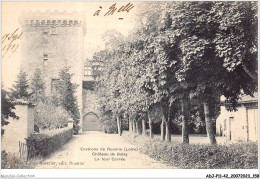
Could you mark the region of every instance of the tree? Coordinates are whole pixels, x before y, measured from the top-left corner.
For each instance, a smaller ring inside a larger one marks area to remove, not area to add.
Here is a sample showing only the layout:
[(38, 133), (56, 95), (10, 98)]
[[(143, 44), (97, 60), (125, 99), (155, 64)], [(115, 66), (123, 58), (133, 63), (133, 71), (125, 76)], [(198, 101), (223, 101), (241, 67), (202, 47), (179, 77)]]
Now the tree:
[(3, 126), (7, 125), (10, 123), (7, 120), (8, 118), (19, 119), (18, 115), (17, 117), (16, 114), (11, 110), (15, 109), (15, 106), (12, 100), (8, 97), (8, 92), (2, 88), (4, 87), (2, 85), (1, 94), (1, 138), (4, 134), (4, 131)]
[[(138, 116), (148, 111), (150, 129), (152, 125), (150, 113), (154, 105), (158, 105), (158, 108), (161, 112), (161, 140), (171, 141), (170, 128), (171, 116), (180, 113), (182, 117), (182, 125), (183, 143), (189, 143), (189, 123), (194, 121), (190, 120), (191, 101), (196, 101), (198, 108), (192, 107), (193, 112), (203, 105), (207, 133), (211, 144), (216, 144), (213, 126), (219, 113), (220, 96), (224, 95), (234, 108), (241, 93), (252, 95), (257, 89), (256, 75), (257, 71), (257, 37), (256, 33), (257, 17), (256, 3), (246, 2), (162, 2), (158, 3), (149, 3), (141, 11), (138, 22), (140, 26), (130, 35), (128, 41), (124, 41), (108, 51), (105, 56), (105, 68), (101, 75), (100, 84), (104, 89), (100, 90), (107, 109), (117, 114), (127, 113), (129, 117), (134, 116), (131, 123), (135, 132)], [(150, 13), (145, 9), (154, 9)]]
[(31, 88), (33, 96), (32, 98), (33, 98), (32, 100), (36, 102), (37, 101), (43, 97), (45, 96), (45, 85), (44, 81), (42, 77), (41, 71), (40, 69), (36, 69), (33, 77), (31, 81)]
[(53, 103), (51, 99), (47, 98), (46, 98), (43, 100), (38, 101), (35, 110), (35, 123), (39, 128), (44, 129), (53, 129), (65, 127), (68, 123), (68, 119), (70, 116), (66, 110), (61, 106), (57, 106)]
[[(162, 120), (162, 128), (166, 122), (166, 132), (169, 113), (173, 101), (178, 101), (178, 96), (181, 96), (182, 106), (185, 107), (188, 100), (185, 96), (192, 96), (204, 104), (204, 111), (207, 131), (211, 144), (216, 144), (213, 126), (216, 118), (219, 113), (219, 98), (223, 93), (235, 107), (238, 97), (241, 93), (252, 94), (256, 89), (257, 84), (254, 77), (250, 72), (256, 73), (257, 35), (256, 27), (257, 23), (256, 3), (228, 2), (217, 3), (209, 2), (171, 2), (160, 5), (156, 4), (155, 11), (160, 13), (148, 14), (147, 22), (141, 33), (140, 37), (144, 38), (146, 42), (145, 46), (148, 54), (153, 56), (147, 59), (151, 60), (146, 65), (148, 79), (146, 87), (150, 90), (155, 97), (152, 99), (163, 102), (163, 109), (170, 109), (163, 112), (166, 120)], [(183, 133), (187, 142), (187, 114), (183, 114)], [(161, 21), (154, 21), (155, 17), (163, 20)], [(162, 131), (162, 140), (164, 135)], [(243, 61), (241, 63), (241, 56)], [(234, 46), (234, 49), (230, 48)]]
[(125, 37), (119, 32), (116, 30), (110, 30), (106, 31), (103, 35), (102, 33), (102, 38), (105, 44), (106, 49), (108, 50), (112, 50), (122, 43), (123, 40), (124, 42)]
[(179, 37), (175, 40), (178, 44), (181, 51), (181, 67), (179, 71), (179, 80), (187, 83), (190, 87), (190, 92), (193, 96), (198, 98), (204, 104), (204, 109), (207, 133), (211, 144), (216, 144), (213, 126), (216, 118), (219, 113), (219, 103), (220, 95), (225, 95), (230, 102), (235, 106), (241, 92), (251, 95), (256, 90), (257, 84), (255, 80), (248, 71), (255, 73), (256, 63), (256, 37), (256, 10), (252, 7), (257, 5), (250, 2), (224, 2), (220, 3), (206, 2), (180, 2), (170, 11), (173, 22), (171, 27)]
[(258, 16), (257, 9), (258, 11), (258, 6), (256, 2), (219, 2), (214, 4), (211, 11), (215, 14), (212, 20), (216, 20), (219, 24), (214, 42), (216, 46), (216, 55), (224, 60), (224, 67), (229, 71), (234, 71), (238, 70), (243, 71), (256, 83), (258, 75), (257, 72), (258, 38), (257, 28), (258, 26)]
[(77, 99), (75, 95), (78, 85), (74, 83), (73, 84), (71, 80), (73, 75), (74, 74), (70, 74), (69, 71), (69, 67), (65, 67), (61, 69), (59, 73), (59, 78), (60, 80), (57, 86), (56, 87), (60, 104), (69, 114), (73, 119), (74, 121), (73, 125), (74, 133), (77, 134), (78, 132), (78, 126), (79, 122), (80, 114), (77, 102)]
[(28, 99), (28, 98), (30, 95), (28, 91), (29, 89), (29, 79), (28, 81), (26, 72), (24, 72), (21, 68), (20, 71), (17, 76), (17, 81), (15, 81), (15, 82), (12, 89), (11, 90), (11, 97), (17, 99)]

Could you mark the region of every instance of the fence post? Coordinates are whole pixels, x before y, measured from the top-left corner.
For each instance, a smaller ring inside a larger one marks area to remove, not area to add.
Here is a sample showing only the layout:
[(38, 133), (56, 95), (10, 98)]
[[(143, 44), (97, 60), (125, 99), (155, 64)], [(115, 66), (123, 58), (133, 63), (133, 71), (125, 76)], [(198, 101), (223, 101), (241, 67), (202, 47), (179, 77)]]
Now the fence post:
[(68, 120), (68, 126), (69, 128), (73, 128), (73, 120), (74, 119), (70, 118)]

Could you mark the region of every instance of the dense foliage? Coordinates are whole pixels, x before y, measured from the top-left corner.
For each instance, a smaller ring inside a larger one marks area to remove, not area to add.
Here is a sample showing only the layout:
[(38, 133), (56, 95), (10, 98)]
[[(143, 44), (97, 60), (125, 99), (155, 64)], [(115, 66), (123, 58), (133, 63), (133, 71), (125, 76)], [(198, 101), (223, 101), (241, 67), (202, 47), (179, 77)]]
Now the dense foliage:
[(40, 69), (36, 69), (32, 79), (31, 78), (31, 83), (30, 87), (32, 92), (32, 94), (30, 98), (31, 101), (36, 102), (42, 100), (45, 96), (45, 82), (44, 82), (42, 74)]
[(193, 144), (188, 145), (186, 144), (182, 144), (178, 142), (170, 143), (165, 143), (161, 141), (157, 138), (151, 139), (145, 136), (141, 136), (133, 134), (128, 132), (124, 132), (123, 137), (130, 142), (138, 146), (140, 152), (148, 155), (153, 158), (166, 164), (175, 167), (185, 169), (254, 169), (258, 168), (258, 152), (257, 148), (258, 144), (256, 142), (246, 143), (244, 142), (226, 145), (217, 145)]
[(59, 73), (59, 83), (55, 86), (56, 90), (56, 94), (53, 95), (54, 98), (57, 98), (57, 104), (63, 107), (73, 119), (74, 120), (73, 124), (74, 134), (78, 134), (79, 126), (78, 127), (79, 122), (80, 114), (78, 106), (77, 99), (75, 94), (78, 86), (77, 84), (72, 82), (72, 78), (73, 74), (70, 73), (68, 67), (65, 67), (61, 69)]
[[(211, 144), (216, 144), (214, 127), (216, 118), (219, 114), (220, 96), (224, 94), (227, 102), (233, 103), (234, 110), (240, 95), (253, 95), (257, 88), (257, 4), (253, 2), (150, 2), (141, 7), (136, 30), (126, 39), (117, 34), (108, 38), (107, 46), (112, 48), (107, 48), (95, 54), (93, 61), (98, 60), (102, 68), (98, 74), (96, 89), (100, 99), (100, 108), (104, 116), (109, 113), (113, 121), (117, 119), (119, 134), (122, 119), (129, 120), (129, 129), (137, 130), (141, 120), (144, 126), (148, 117), (151, 134), (153, 123), (150, 113), (156, 108), (160, 111), (159, 119), (161, 123), (161, 140), (171, 141), (170, 128), (171, 121), (181, 117), (182, 127), (183, 143), (189, 143), (189, 124), (194, 122), (195, 114), (205, 119), (207, 133)], [(153, 9), (150, 13), (147, 9)]]
[(69, 68), (61, 68), (59, 75), (60, 79), (58, 81), (54, 86), (55, 89), (53, 89), (51, 95), (47, 96), (45, 93), (46, 88), (44, 79), (42, 73), (41, 69), (36, 69), (29, 85), (29, 79), (27, 79), (27, 74), (21, 69), (13, 86), (11, 90), (10, 94), (3, 90), (2, 91), (2, 125), (6, 125), (9, 123), (5, 120), (9, 117), (15, 117), (14, 113), (10, 110), (14, 109), (14, 101), (18, 99), (22, 99), (26, 100), (35, 104), (36, 111), (35, 116), (35, 124), (38, 128), (45, 129), (53, 129), (65, 127), (67, 123), (68, 118), (74, 118), (74, 134), (78, 134), (79, 112), (75, 95), (77, 87), (78, 86), (70, 81), (73, 75), (69, 73)]
[(66, 110), (61, 106), (56, 106), (50, 99), (46, 98), (47, 99), (37, 102), (35, 109), (35, 125), (36, 125), (41, 129), (46, 129), (50, 130), (52, 129), (61, 128), (65, 127), (68, 123), (68, 118), (70, 118), (70, 116)]
[(14, 99), (21, 99), (28, 100), (29, 95), (30, 97), (29, 90), (29, 80), (26, 72), (22, 71), (24, 70), (22, 69), (21, 68), (17, 76), (17, 79), (13, 85), (14, 86), (10, 89), (11, 91), (11, 97)]
[(72, 138), (73, 134), (73, 129), (67, 128), (61, 128), (63, 129), (52, 130), (45, 133), (39, 134), (34, 134), (30, 136), (30, 137), (26, 139), (26, 143), (28, 147), (28, 152), (29, 158), (35, 157), (38, 156), (46, 157), (47, 156), (58, 149)]
[(4, 134), (4, 131), (3, 126), (7, 125), (9, 124), (8, 119), (9, 118), (17, 119), (20, 117), (16, 116), (16, 114), (12, 111), (15, 109), (14, 102), (9, 98), (8, 93), (7, 91), (3, 89), (3, 85), (2, 87), (1, 92), (1, 138)]
[(8, 153), (4, 150), (2, 150), (1, 153), (1, 168), (4, 169), (31, 169), (35, 167), (38, 163), (42, 162), (43, 159), (39, 158), (34, 158), (34, 160), (27, 161), (25, 160), (20, 160), (22, 159), (15, 154), (9, 153)]

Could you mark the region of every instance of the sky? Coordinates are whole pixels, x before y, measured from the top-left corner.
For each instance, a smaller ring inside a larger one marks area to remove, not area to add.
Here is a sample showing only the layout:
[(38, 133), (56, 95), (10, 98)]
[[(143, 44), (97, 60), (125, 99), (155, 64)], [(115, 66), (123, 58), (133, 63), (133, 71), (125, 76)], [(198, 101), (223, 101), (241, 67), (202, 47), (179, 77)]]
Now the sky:
[[(2, 2), (2, 40), (5, 34), (12, 33), (19, 27), (18, 33), (22, 32), (18, 19), (23, 12), (34, 11), (39, 11), (44, 12), (48, 10), (53, 11), (57, 10), (60, 11), (64, 11), (65, 10), (69, 12), (74, 11), (82, 12), (85, 16), (86, 20), (86, 35), (84, 41), (84, 59), (91, 59), (93, 54), (98, 51), (104, 48), (104, 42), (102, 39), (102, 34), (109, 30), (116, 30), (126, 36), (128, 35), (130, 31), (134, 29), (136, 17), (136, 13), (142, 2), (130, 2), (125, 1), (115, 2), (100, 2), (94, 2)], [(20, 65), (20, 58), (21, 54), (19, 46), (13, 55), (6, 55), (2, 60), (1, 67), (1, 79), (5, 89), (7, 89), (11, 87), (19, 71)], [(109, 9), (114, 3), (116, 3), (115, 7), (118, 9), (122, 6), (124, 6), (130, 3), (135, 7), (128, 12), (116, 12), (112, 15), (108, 16), (103, 16)], [(100, 9), (100, 5), (102, 7), (99, 16), (93, 16), (96, 11)], [(22, 38), (21, 35), (21, 39), (17, 39), (16, 42), (19, 45)], [(2, 42), (2, 49), (6, 45)], [(124, 18), (121, 20), (118, 18)], [(3, 57), (3, 50), (2, 55)]]

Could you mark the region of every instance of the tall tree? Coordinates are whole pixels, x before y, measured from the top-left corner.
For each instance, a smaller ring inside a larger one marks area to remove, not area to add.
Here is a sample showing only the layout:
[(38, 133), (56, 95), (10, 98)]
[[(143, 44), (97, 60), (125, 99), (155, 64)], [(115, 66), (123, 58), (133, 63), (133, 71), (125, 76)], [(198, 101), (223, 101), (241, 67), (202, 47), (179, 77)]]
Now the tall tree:
[(58, 96), (61, 105), (69, 114), (73, 119), (74, 120), (73, 124), (74, 133), (77, 134), (78, 132), (78, 126), (79, 122), (80, 114), (77, 102), (77, 99), (75, 95), (78, 85), (74, 83), (72, 83), (72, 78), (73, 74), (70, 74), (69, 69), (69, 67), (65, 67), (61, 69), (59, 73), (59, 78), (60, 80), (56, 88), (57, 88), (57, 90), (59, 97)]
[[(199, 98), (204, 105), (204, 109), (207, 133), (211, 144), (216, 144), (213, 125), (219, 112), (219, 99), (222, 94), (226, 96), (229, 101), (235, 105), (241, 92), (251, 95), (256, 89), (257, 84), (254, 78), (247, 72), (248, 68), (251, 73), (256, 73), (256, 58), (255, 51), (256, 47), (255, 42), (257, 37), (251, 34), (256, 34), (256, 13), (251, 2), (224, 2), (220, 3), (206, 2), (179, 2), (170, 12), (173, 20), (171, 28), (175, 30), (172, 32), (180, 37), (176, 41), (182, 53), (181, 60), (182, 64), (178, 74), (180, 81), (185, 81), (190, 87), (192, 95)], [(243, 63), (240, 61), (243, 55)], [(244, 57), (247, 53), (247, 58)]]
[[(189, 103), (192, 99), (203, 104), (207, 132), (211, 145), (216, 143), (213, 126), (219, 113), (219, 101), (220, 95), (225, 95), (235, 108), (240, 93), (251, 94), (257, 90), (257, 82), (255, 77), (257, 73), (257, 42), (256, 24), (257, 26), (256, 3), (248, 2), (169, 2), (159, 3), (155, 3), (150, 3), (142, 9), (153, 9), (152, 13), (145, 10), (141, 11), (138, 22), (140, 26), (130, 35), (129, 40), (108, 51), (104, 73), (101, 74), (101, 81), (104, 88), (102, 95), (110, 109), (115, 113), (129, 113), (129, 116), (137, 116), (148, 110), (148, 114), (153, 105), (158, 104), (161, 111), (161, 135), (163, 140), (170, 141), (171, 137), (169, 127), (173, 113), (178, 114), (178, 111), (173, 111), (173, 109), (181, 111), (183, 128), (183, 143), (189, 143), (189, 125)], [(133, 123), (138, 119), (135, 117)], [(235, 16), (235, 20), (231, 19)], [(182, 105), (175, 105), (179, 103)]]
[(44, 81), (42, 77), (41, 71), (40, 69), (36, 69), (33, 77), (31, 81), (31, 86), (29, 87), (31, 87), (33, 99), (31, 100), (36, 101), (37, 101), (41, 98), (45, 96), (45, 85)]
[(17, 76), (17, 80), (14, 82), (13, 87), (9, 90), (11, 90), (11, 97), (17, 99), (28, 99), (28, 98), (30, 95), (28, 91), (29, 89), (29, 79), (28, 81), (26, 72), (22, 71), (24, 70), (22, 69), (21, 68)]
[[(159, 101), (163, 102), (163, 109), (171, 109), (170, 105), (176, 100), (178, 96), (182, 96), (183, 100), (185, 96), (191, 96), (199, 98), (204, 105), (205, 118), (207, 131), (211, 145), (216, 143), (213, 126), (216, 118), (219, 112), (219, 97), (223, 94), (235, 105), (240, 93), (252, 94), (256, 89), (257, 84), (254, 75), (249, 72), (256, 74), (256, 66), (257, 42), (256, 28), (257, 22), (256, 3), (248, 2), (223, 2), (219, 3), (211, 2), (170, 2), (160, 5), (156, 4), (155, 12), (159, 12), (152, 15), (148, 13), (148, 19), (145, 26), (140, 33), (146, 36), (138, 35), (146, 40), (146, 54), (153, 53), (152, 58), (148, 58), (152, 63), (148, 62), (146, 66), (148, 79), (151, 79), (146, 87), (150, 88)], [(164, 116), (165, 120), (162, 121), (162, 129), (167, 120), (169, 112), (165, 111)], [(189, 123), (184, 121), (182, 126), (185, 132), (188, 128), (184, 126)], [(156, 21), (154, 17), (162, 19), (162, 21)], [(181, 86), (182, 90), (175, 90)]]
[(258, 44), (258, 33), (257, 29), (258, 25), (258, 7), (257, 2), (218, 2), (213, 5), (211, 12), (215, 15), (211, 18), (219, 23), (214, 41), (216, 48), (216, 55), (224, 60), (224, 67), (229, 71), (234, 71), (238, 70), (243, 71), (255, 82), (257, 82), (258, 76), (257, 68)]

